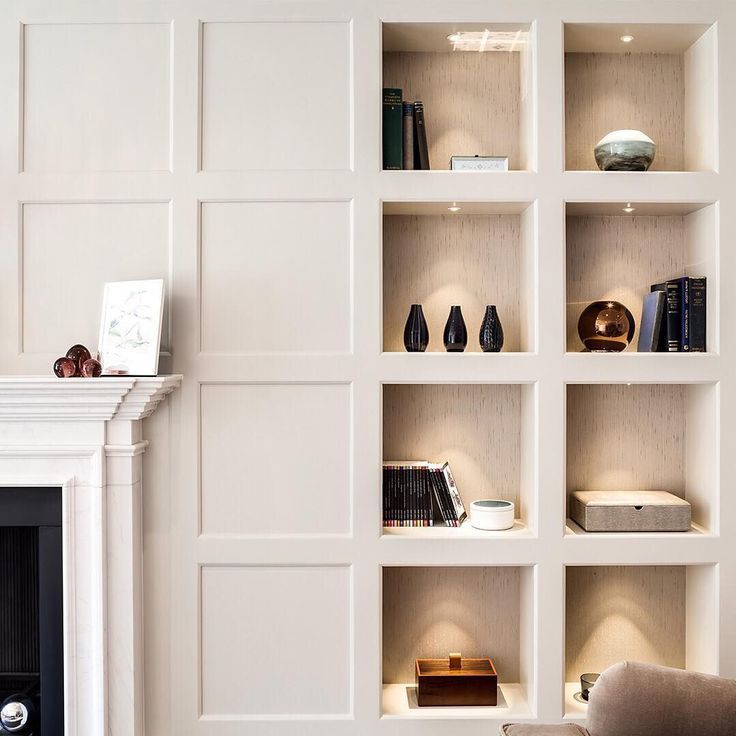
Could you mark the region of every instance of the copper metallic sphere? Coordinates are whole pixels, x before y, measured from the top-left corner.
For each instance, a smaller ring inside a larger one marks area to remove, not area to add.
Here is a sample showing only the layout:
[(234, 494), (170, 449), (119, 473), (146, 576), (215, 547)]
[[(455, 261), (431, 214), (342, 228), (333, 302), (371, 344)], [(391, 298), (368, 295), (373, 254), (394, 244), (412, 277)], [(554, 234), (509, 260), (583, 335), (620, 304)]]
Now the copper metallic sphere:
[(594, 352), (619, 352), (625, 350), (633, 338), (635, 330), (635, 321), (630, 311), (621, 303), (614, 301), (597, 301), (590, 304), (582, 313), (578, 322), (578, 333), (582, 342), (587, 350)]

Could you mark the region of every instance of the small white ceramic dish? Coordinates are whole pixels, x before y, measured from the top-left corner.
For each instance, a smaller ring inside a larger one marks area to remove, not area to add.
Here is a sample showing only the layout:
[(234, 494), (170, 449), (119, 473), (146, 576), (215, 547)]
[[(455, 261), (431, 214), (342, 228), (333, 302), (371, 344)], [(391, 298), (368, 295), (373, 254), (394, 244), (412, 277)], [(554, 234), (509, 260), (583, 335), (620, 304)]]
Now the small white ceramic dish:
[(506, 530), (512, 528), (514, 524), (515, 508), (514, 503), (509, 501), (497, 499), (483, 499), (471, 503), (470, 508), (470, 522), (473, 527), (478, 529), (492, 531)]

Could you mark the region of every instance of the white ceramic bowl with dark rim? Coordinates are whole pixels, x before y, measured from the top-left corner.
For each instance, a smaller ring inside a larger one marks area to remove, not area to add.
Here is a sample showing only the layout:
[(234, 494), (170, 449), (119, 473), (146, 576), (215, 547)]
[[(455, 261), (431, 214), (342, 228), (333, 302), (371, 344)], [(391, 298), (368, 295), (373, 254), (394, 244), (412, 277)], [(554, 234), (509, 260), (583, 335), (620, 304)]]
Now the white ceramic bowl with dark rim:
[(470, 506), (470, 522), (473, 527), (477, 529), (489, 531), (497, 531), (510, 529), (514, 526), (515, 507), (514, 503), (506, 500), (496, 499), (484, 499), (472, 502)]
[(653, 162), (656, 150), (656, 145), (646, 134), (637, 130), (616, 130), (608, 134), (597, 143), (594, 150), (595, 159), (598, 166), (602, 171), (647, 171)]

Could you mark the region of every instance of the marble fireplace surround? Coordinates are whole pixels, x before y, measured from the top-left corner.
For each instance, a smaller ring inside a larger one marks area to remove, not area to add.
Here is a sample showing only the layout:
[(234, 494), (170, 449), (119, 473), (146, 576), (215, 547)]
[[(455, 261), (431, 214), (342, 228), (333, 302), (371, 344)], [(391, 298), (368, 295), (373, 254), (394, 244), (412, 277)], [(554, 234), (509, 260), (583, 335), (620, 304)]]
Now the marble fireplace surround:
[(124, 377), (85, 379), (14, 376), (0, 377), (0, 487), (55, 486), (62, 490), (65, 733), (69, 736), (141, 736), (143, 732), (142, 540), (141, 535), (142, 456), (148, 444), (142, 434), (142, 419), (152, 414), (165, 397), (181, 383), (181, 375), (144, 378)]

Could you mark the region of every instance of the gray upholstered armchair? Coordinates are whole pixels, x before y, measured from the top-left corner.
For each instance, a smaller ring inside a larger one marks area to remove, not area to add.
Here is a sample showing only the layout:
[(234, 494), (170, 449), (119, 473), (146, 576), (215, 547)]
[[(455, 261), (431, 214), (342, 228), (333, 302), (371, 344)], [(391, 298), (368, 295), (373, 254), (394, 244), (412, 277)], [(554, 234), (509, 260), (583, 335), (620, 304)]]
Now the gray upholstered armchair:
[(547, 725), (525, 724), (506, 724), (500, 731), (505, 736), (736, 736), (736, 681), (671, 668), (627, 662), (623, 662), (609, 668), (603, 672), (590, 694), (586, 727), (575, 724)]

